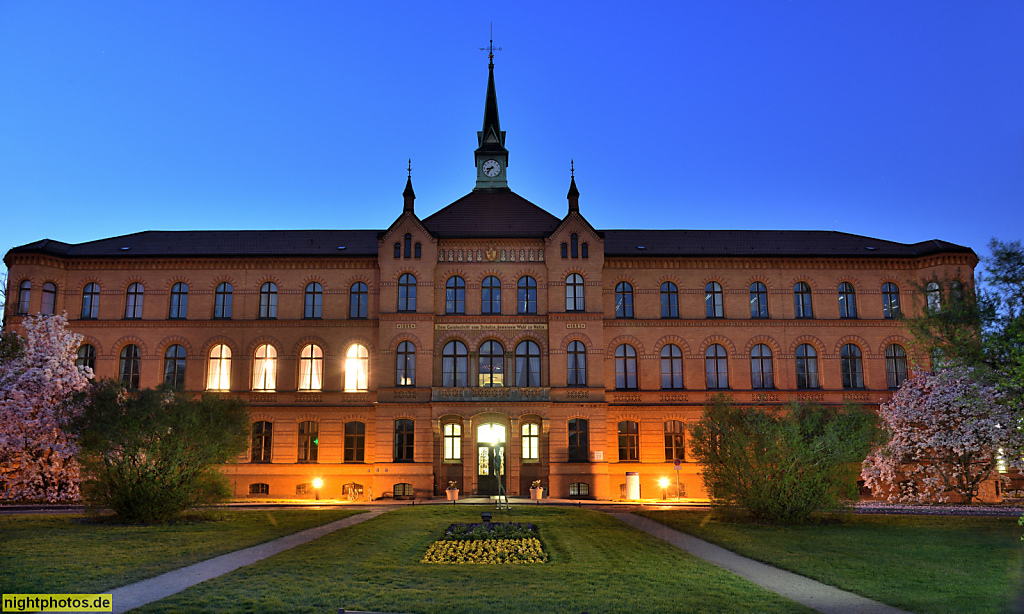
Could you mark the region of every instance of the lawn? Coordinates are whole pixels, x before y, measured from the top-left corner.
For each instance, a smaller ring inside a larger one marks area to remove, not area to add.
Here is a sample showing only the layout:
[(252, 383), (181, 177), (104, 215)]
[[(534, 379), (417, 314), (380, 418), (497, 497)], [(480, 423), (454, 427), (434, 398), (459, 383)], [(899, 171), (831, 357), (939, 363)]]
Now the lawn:
[(451, 523), (479, 521), (479, 508), (448, 506), (418, 506), (398, 509), (192, 588), (139, 610), (143, 612), (337, 612), (339, 608), (384, 612), (437, 613), (540, 612), (578, 613), (619, 612), (810, 612), (806, 608), (693, 557), (661, 541), (633, 529), (600, 512), (583, 509), (534, 507), (495, 513), (494, 522), (531, 522), (539, 526), (539, 535), (550, 558), (548, 563), (524, 565), (460, 565), (426, 564), (420, 562), (431, 543), (440, 538)]
[(645, 516), (738, 553), (900, 608), (923, 613), (1004, 613), (1014, 593), (1021, 588), (1023, 555), (1021, 531), (1016, 518), (934, 516), (822, 515), (816, 524), (801, 526), (767, 526), (752, 523), (735, 514), (674, 510), (642, 512)]
[(0, 515), (3, 555), (0, 559), (0, 586), (5, 593), (98, 593), (228, 552), (262, 543), (278, 537), (347, 517), (359, 512), (352, 510), (282, 510), (278, 511), (219, 511), (211, 513), (216, 520), (185, 522), (169, 525), (121, 525), (95, 522), (81, 515)]

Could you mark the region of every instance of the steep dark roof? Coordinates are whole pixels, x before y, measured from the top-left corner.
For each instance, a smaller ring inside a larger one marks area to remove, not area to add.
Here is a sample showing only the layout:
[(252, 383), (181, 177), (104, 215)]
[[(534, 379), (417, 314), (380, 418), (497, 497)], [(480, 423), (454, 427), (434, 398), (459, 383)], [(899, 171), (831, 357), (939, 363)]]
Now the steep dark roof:
[(421, 221), (431, 233), (440, 238), (545, 238), (561, 223), (560, 219), (511, 191), (474, 191)]
[(834, 231), (739, 230), (605, 230), (605, 256), (837, 256), (878, 257), (914, 257), (943, 252), (974, 253), (969, 248), (938, 240), (933, 240), (912, 244), (905, 244)]
[(77, 244), (70, 244), (49, 240), (44, 240), (14, 248), (9, 253), (41, 252), (70, 257), (90, 257), (123, 256), (129, 257), (190, 256), (376, 256), (378, 230), (244, 230), (240, 231), (148, 231)]

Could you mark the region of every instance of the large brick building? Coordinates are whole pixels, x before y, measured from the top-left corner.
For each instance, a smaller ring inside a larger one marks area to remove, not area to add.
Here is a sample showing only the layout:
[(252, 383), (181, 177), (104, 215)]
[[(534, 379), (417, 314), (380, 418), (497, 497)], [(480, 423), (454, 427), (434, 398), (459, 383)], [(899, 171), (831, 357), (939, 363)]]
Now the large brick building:
[[(638, 472), (644, 497), (661, 496), (658, 479), (669, 476), (675, 496), (675, 459), (686, 496), (703, 496), (698, 467), (686, 453), (686, 425), (697, 419), (707, 396), (725, 390), (741, 403), (775, 405), (798, 399), (878, 405), (907, 375), (911, 342), (898, 314), (924, 308), (915, 289), (959, 276), (970, 280), (977, 258), (971, 249), (936, 240), (905, 244), (836, 232), (770, 231), (597, 230), (583, 217), (574, 178), (561, 218), (509, 190), (505, 134), (500, 128), (492, 62), (476, 159), (476, 185), (470, 193), (425, 218), (416, 214), (410, 177), (400, 214), (387, 230), (233, 231), (146, 232), (77, 244), (45, 240), (9, 250), (8, 324), (17, 327), (24, 314), (68, 312), (72, 329), (85, 337), (78, 358), (102, 378), (119, 378), (130, 386), (151, 387), (167, 382), (187, 389), (237, 395), (251, 403), (252, 448), (239, 463), (224, 467), (238, 495), (312, 496), (312, 479), (323, 479), (322, 496), (339, 498), (355, 485), (364, 495), (435, 496), (454, 480), (465, 493), (494, 493), (501, 478), (510, 494), (522, 494), (538, 478), (553, 496), (620, 498), (627, 472)], [(495, 477), (493, 456), (503, 459), (503, 470)]]

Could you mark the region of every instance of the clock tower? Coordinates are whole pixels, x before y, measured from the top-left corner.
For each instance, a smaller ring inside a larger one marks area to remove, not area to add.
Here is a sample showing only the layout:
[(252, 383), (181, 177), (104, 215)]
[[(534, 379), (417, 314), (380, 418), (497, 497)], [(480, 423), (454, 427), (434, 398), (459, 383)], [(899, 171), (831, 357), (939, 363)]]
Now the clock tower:
[(494, 81), (493, 40), (487, 49), (489, 53), (489, 76), (486, 96), (483, 126), (483, 130), (478, 132), (478, 147), (475, 151), (475, 165), (477, 173), (477, 179), (474, 191), (509, 191), (506, 173), (509, 152), (504, 148), (505, 134), (500, 128)]

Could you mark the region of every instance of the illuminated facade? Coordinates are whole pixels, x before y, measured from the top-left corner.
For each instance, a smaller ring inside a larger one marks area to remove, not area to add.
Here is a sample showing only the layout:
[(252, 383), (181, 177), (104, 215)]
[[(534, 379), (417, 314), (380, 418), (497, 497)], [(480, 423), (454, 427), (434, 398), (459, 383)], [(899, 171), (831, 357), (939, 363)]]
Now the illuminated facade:
[[(473, 191), (427, 218), (416, 215), (411, 178), (406, 185), (402, 212), (387, 230), (145, 232), (74, 245), (46, 240), (12, 249), (4, 258), (9, 270), (8, 319), (16, 328), (23, 314), (67, 311), (72, 329), (85, 337), (78, 356), (102, 378), (116, 378), (133, 387), (173, 386), (239, 396), (251, 403), (252, 446), (239, 463), (224, 467), (239, 496), (312, 497), (314, 479), (322, 479), (321, 496), (439, 496), (451, 480), (465, 493), (493, 494), (502, 478), (510, 495), (525, 494), (536, 479), (555, 497), (622, 498), (628, 471), (639, 474), (642, 497), (661, 497), (660, 478), (669, 478), (668, 496), (675, 496), (676, 465), (684, 496), (703, 497), (698, 467), (687, 454), (686, 430), (709, 395), (726, 391), (740, 403), (774, 405), (797, 399), (877, 405), (907, 376), (912, 348), (899, 311), (924, 308), (914, 289), (935, 280), (972, 276), (977, 259), (971, 249), (940, 241), (904, 244), (835, 232), (760, 231), (596, 230), (581, 215), (575, 179), (570, 182), (565, 216), (559, 217), (517, 195), (508, 188), (506, 137), (500, 128), (491, 64)], [(498, 454), (505, 474), (495, 477), (491, 458)]]

